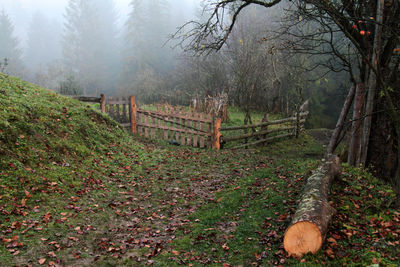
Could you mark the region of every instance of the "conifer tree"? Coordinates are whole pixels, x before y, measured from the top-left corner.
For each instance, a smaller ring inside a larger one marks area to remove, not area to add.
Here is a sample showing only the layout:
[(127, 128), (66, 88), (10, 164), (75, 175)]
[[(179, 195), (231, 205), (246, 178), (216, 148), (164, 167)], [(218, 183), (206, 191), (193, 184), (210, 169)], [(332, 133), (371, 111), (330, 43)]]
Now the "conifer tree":
[(44, 66), (60, 57), (59, 38), (59, 32), (57, 26), (58, 26), (56, 21), (50, 22), (41, 12), (37, 12), (33, 15), (30, 26), (28, 30), (28, 36), (27, 47), (25, 55), (25, 60), (29, 68), (36, 71), (41, 67), (43, 68)]
[(133, 86), (139, 80), (143, 80), (143, 76), (152, 76), (153, 81), (157, 75), (158, 76), (165, 74), (171, 69), (171, 49), (165, 44), (168, 39), (168, 35), (172, 32), (171, 21), (169, 17), (170, 8), (168, 1), (162, 0), (132, 0), (131, 5), (132, 10), (127, 21), (125, 31), (124, 67), (122, 78), (126, 87)]
[(14, 35), (14, 27), (7, 13), (3, 9), (0, 13), (0, 60), (4, 65), (5, 60), (7, 62), (7, 66), (5, 69), (6, 72), (15, 75), (20, 75), (23, 73), (22, 69), (21, 52), (19, 48), (19, 43), (18, 39)]
[(116, 17), (112, 0), (70, 0), (66, 9), (65, 18), (66, 20), (63, 39), (63, 52), (64, 62), (69, 76), (75, 76), (85, 90), (85, 94), (98, 94), (113, 90), (114, 81), (117, 71), (118, 53), (117, 40)]

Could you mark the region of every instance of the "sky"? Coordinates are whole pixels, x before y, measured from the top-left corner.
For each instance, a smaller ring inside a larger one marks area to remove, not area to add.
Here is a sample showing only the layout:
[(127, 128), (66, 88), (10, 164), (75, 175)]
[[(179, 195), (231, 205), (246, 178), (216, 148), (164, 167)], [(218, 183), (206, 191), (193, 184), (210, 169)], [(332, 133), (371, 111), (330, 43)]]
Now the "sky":
[[(26, 40), (26, 31), (29, 26), (30, 21), (32, 16), (36, 11), (40, 11), (44, 15), (51, 21), (58, 21), (59, 23), (63, 23), (63, 16), (68, 0), (0, 0), (0, 10), (4, 9), (11, 18), (15, 28), (15, 32), (19, 39), (24, 43)], [(129, 12), (129, 4), (131, 0), (114, 0), (116, 7), (117, 14), (121, 15), (120, 16), (120, 21), (121, 25), (125, 20), (126, 16)]]
[[(39, 11), (51, 21), (57, 22), (61, 24), (63, 23), (63, 15), (65, 11), (65, 8), (69, 0), (0, 0), (0, 11), (4, 9), (11, 19), (15, 29), (15, 33), (21, 42), (22, 46), (25, 46), (27, 35), (26, 33), (33, 14), (37, 11)], [(132, 0), (114, 0), (116, 11), (119, 16), (119, 24), (122, 25), (130, 11), (129, 4)], [(173, 0), (174, 9), (178, 7), (192, 9), (192, 5), (199, 4), (200, 0)]]

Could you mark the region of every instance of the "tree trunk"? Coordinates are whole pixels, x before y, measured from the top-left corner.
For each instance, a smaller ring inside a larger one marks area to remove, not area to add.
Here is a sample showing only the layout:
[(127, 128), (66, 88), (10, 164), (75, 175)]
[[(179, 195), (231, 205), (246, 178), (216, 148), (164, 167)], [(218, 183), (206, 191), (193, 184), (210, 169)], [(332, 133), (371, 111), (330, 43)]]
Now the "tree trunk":
[[(378, 87), (377, 77), (374, 71), (370, 70), (368, 85), (368, 93), (365, 112), (365, 116), (363, 128), (361, 162), (365, 167), (368, 153), (368, 145), (370, 136), (372, 121), (372, 114), (374, 107), (374, 101), (376, 94), (376, 90)], [(382, 37), (383, 12), (384, 6), (384, 0), (377, 0), (376, 19), (377, 17), (375, 28), (373, 48), (372, 55), (372, 61), (373, 67), (378, 74), (379, 72), (379, 64), (381, 51)]]
[(341, 132), (342, 132), (345, 121), (353, 101), (355, 93), (355, 85), (353, 85), (350, 89), (350, 90), (347, 96), (343, 107), (339, 118), (331, 138), (327, 149), (327, 154), (333, 154), (338, 144), (338, 142)]
[[(398, 193), (400, 193), (399, 171), (399, 160), (400, 154), (399, 149), (400, 139), (398, 136), (394, 122), (386, 112), (382, 112), (374, 115), (371, 130), (371, 141), (370, 139), (367, 161), (368, 165), (374, 167), (372, 168), (374, 175), (388, 182), (393, 185), (395, 190), (396, 184)], [(381, 107), (385, 106), (386, 101), (381, 98), (377, 98), (377, 105)]]
[(288, 254), (293, 256), (300, 257), (310, 252), (315, 253), (321, 248), (327, 232), (329, 222), (335, 211), (330, 205), (328, 201), (330, 187), (333, 180), (341, 176), (340, 159), (336, 156), (329, 155), (326, 161), (322, 162), (318, 169), (309, 177), (300, 201), (299, 207), (294, 215), (291, 223), (284, 235), (284, 247)]
[(357, 84), (353, 115), (352, 130), (350, 144), (349, 146), (348, 163), (349, 164), (354, 166), (360, 164), (360, 156), (361, 134), (361, 129), (362, 125), (361, 120), (363, 103), (364, 91), (364, 84), (362, 83)]

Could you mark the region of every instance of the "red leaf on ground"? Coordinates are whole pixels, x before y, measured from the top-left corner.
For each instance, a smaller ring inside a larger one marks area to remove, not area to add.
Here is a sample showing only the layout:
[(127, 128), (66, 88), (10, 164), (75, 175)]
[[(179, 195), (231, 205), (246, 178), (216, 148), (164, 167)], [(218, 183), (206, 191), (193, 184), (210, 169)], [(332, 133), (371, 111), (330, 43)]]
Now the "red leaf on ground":
[(27, 198), (31, 198), (31, 194), (26, 190), (24, 192)]

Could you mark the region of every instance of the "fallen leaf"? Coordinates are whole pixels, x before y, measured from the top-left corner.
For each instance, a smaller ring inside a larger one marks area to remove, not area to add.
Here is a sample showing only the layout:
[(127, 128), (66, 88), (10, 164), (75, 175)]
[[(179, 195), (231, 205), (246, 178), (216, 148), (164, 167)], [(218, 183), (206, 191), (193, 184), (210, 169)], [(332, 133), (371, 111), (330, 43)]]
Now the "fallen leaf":
[(27, 198), (31, 198), (31, 194), (26, 190), (24, 192)]
[(328, 256), (332, 258), (334, 257), (334, 253), (331, 248), (329, 248), (325, 251), (327, 255)]
[(42, 258), (38, 261), (40, 265), (43, 265), (45, 263), (46, 259), (44, 258)]
[(326, 240), (329, 242), (335, 244), (337, 244), (337, 241), (332, 237), (331, 237)]
[(51, 251), (47, 253), (48, 256), (56, 258), (54, 257), (57, 257), (55, 253), (56, 252)]

